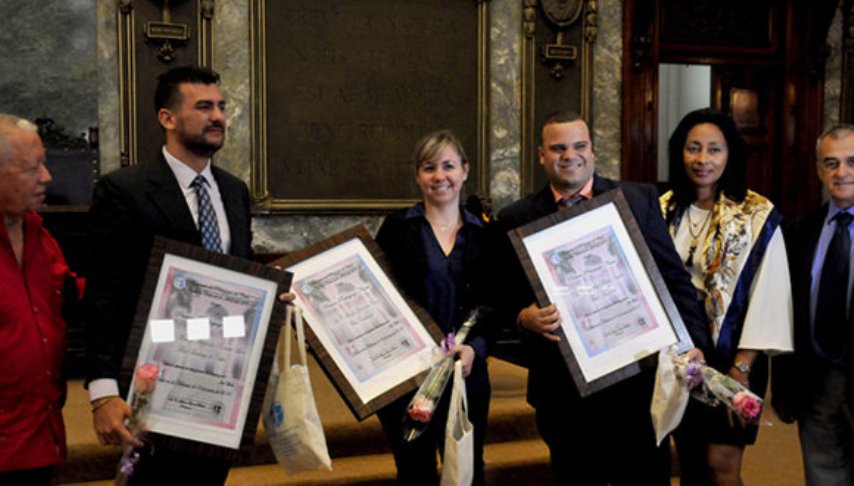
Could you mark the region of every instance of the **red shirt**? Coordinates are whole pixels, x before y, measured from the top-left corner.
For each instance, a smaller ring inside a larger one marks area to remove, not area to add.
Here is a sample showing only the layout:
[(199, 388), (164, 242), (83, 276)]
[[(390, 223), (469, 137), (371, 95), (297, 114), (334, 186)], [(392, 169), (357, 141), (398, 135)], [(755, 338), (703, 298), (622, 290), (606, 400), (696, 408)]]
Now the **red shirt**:
[(0, 472), (49, 466), (64, 462), (66, 451), (65, 433), (61, 409), (65, 401), (66, 387), (62, 369), (66, 348), (66, 327), (62, 315), (63, 288), (66, 278), (72, 275), (56, 242), (41, 224), (42, 218), (32, 211), (24, 217), (24, 247), (21, 268), (17, 263), (3, 219), (0, 214)]

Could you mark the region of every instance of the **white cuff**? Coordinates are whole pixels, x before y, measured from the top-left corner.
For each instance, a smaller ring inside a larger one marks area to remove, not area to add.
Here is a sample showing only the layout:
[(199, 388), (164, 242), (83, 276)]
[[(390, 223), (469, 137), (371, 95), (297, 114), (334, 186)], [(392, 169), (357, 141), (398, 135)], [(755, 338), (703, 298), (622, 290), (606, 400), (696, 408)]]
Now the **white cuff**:
[(105, 378), (92, 380), (88, 385), (88, 389), (90, 402), (97, 400), (97, 399), (109, 396), (119, 396), (119, 391), (117, 382), (115, 379)]

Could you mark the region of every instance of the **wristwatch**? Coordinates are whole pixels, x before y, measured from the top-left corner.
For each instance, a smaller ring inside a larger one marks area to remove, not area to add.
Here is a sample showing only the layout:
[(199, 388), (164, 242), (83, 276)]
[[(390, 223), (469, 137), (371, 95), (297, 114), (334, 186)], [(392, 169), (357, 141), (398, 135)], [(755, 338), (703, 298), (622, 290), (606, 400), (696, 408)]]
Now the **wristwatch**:
[(738, 361), (732, 366), (742, 373), (747, 374), (751, 371), (751, 367), (747, 363), (740, 361)]

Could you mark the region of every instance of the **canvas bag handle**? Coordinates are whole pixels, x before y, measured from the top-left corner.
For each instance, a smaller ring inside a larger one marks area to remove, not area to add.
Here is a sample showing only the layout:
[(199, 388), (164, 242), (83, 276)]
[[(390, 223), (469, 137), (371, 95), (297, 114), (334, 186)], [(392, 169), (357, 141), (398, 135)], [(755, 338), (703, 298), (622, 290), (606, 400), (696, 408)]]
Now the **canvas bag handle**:
[(284, 341), (284, 354), (279, 357), (278, 368), (281, 373), (285, 371), (287, 367), (291, 365), (291, 347), (293, 331), (293, 327), (296, 327), (297, 341), (297, 345), (300, 361), (296, 364), (306, 365), (307, 358), (305, 348), (304, 322), (301, 308), (293, 305), (286, 306), (285, 332), (280, 334), (280, 346), (282, 338)]

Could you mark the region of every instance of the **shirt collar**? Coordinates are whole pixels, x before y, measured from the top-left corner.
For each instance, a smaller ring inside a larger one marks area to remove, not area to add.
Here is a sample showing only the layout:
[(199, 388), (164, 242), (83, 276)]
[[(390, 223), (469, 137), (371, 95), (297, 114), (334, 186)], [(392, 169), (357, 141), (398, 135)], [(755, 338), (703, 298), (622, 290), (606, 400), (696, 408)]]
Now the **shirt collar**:
[(825, 225), (829, 224), (833, 219), (837, 213), (842, 212), (847, 212), (853, 215), (852, 209), (854, 209), (854, 205), (845, 210), (841, 209), (835, 205), (832, 199), (829, 202), (829, 210), (825, 220)]
[(552, 193), (555, 203), (557, 203), (563, 199), (569, 200), (577, 195), (581, 195), (583, 197), (587, 200), (591, 199), (593, 195), (593, 182), (594, 178), (592, 176), (583, 187), (577, 192), (573, 194), (568, 197), (564, 197), (562, 193), (557, 190), (553, 184), (549, 183), (549, 187)]
[(197, 175), (201, 175), (205, 177), (209, 185), (213, 186), (214, 182), (209, 159), (208, 162), (202, 172), (198, 173), (187, 165), (169, 153), (165, 146), (161, 149), (165, 159), (176, 178), (179, 184), (182, 189), (188, 189)]

